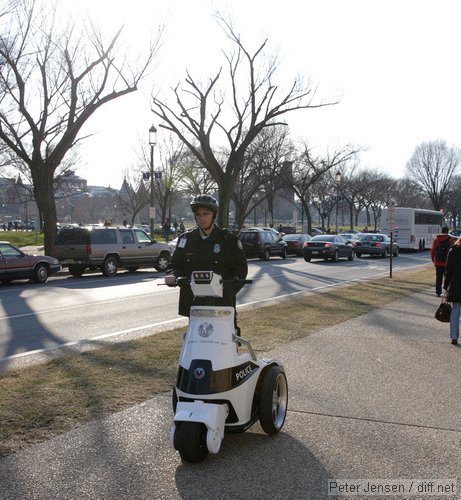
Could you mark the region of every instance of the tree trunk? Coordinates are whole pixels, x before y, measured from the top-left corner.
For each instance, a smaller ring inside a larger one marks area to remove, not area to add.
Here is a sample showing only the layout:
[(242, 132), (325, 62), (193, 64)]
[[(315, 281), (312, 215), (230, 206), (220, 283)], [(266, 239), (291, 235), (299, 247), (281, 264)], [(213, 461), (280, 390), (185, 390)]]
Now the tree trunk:
[(38, 207), (39, 213), (43, 214), (44, 234), (44, 251), (45, 255), (52, 256), (53, 245), (57, 235), (57, 217), (53, 183), (54, 170), (44, 164), (39, 166), (31, 167), (31, 171), (33, 175), (34, 193), (35, 200)]

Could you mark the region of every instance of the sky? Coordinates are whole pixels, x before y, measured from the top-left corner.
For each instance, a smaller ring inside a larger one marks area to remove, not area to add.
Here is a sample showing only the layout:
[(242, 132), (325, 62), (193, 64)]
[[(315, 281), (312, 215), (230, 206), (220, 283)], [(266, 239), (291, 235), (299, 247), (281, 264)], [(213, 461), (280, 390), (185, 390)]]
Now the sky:
[(91, 184), (120, 188), (125, 173), (136, 161), (141, 142), (148, 143), (148, 129), (153, 123), (158, 129), (159, 121), (151, 111), (151, 88), (165, 96), (172, 96), (168, 89), (184, 80), (186, 69), (198, 80), (204, 81), (215, 74), (223, 63), (222, 50), (229, 48), (229, 43), (213, 16), (216, 11), (231, 17), (246, 47), (254, 49), (267, 37), (269, 53), (277, 53), (280, 61), (277, 84), (287, 87), (298, 74), (311, 83), (320, 101), (341, 101), (335, 106), (295, 111), (285, 116), (294, 140), (302, 139), (319, 153), (353, 144), (366, 150), (360, 156), (361, 167), (377, 169), (394, 177), (403, 177), (405, 165), (418, 145), (423, 142), (444, 139), (448, 145), (461, 146), (458, 122), (461, 116), (461, 36), (458, 0), (294, 0), (277, 1), (269, 0), (118, 0), (58, 0), (61, 7), (78, 16), (88, 12), (104, 31), (112, 34), (123, 22), (131, 50), (146, 43), (150, 31), (164, 25), (162, 44), (152, 73), (136, 93), (104, 105), (87, 123), (84, 132), (93, 134), (80, 149), (81, 164), (75, 172)]

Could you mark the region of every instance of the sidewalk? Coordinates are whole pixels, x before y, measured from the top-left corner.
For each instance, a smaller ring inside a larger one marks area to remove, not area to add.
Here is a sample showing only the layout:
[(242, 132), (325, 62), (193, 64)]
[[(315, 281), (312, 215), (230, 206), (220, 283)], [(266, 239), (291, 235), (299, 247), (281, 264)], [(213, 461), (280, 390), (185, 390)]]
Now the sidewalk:
[[(9, 500), (120, 499), (299, 499), (370, 498), (370, 494), (358, 497), (328, 495), (328, 480), (351, 484), (351, 479), (392, 481), (407, 490), (399, 495), (372, 498), (460, 498), (461, 476), (461, 348), (450, 344), (447, 324), (436, 322), (434, 313), (439, 301), (432, 289), (403, 299), (285, 346), (271, 354), (285, 364), (289, 385), (289, 409), (286, 423), (280, 435), (268, 438), (256, 424), (244, 434), (226, 435), (220, 453), (196, 465), (182, 465), (178, 454), (168, 445), (168, 430), (172, 421), (171, 394), (165, 394), (125, 411), (75, 430), (0, 461), (0, 481), (1, 497)], [(432, 480), (444, 480), (448, 491), (456, 490), (456, 496), (429, 496)], [(409, 493), (409, 480), (419, 480), (420, 494)]]

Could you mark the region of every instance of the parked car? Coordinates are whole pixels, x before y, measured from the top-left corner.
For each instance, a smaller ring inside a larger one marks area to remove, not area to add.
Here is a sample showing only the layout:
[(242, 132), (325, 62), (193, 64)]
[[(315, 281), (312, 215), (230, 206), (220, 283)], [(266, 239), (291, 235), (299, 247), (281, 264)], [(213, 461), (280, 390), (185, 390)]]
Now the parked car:
[(399, 247), (397, 243), (393, 241), (392, 251), (391, 248), (391, 240), (389, 236), (385, 234), (378, 234), (374, 233), (372, 234), (363, 234), (358, 241), (354, 243), (355, 252), (358, 258), (359, 257), (364, 254), (373, 255), (378, 255), (384, 258), (389, 256), (391, 252), (393, 256), (397, 257), (399, 253)]
[(242, 243), (244, 252), (247, 257), (257, 257), (263, 260), (269, 260), (271, 256), (277, 255), (284, 259), (286, 258), (287, 252), (287, 244), (280, 235), (270, 230), (266, 230), (259, 228), (246, 228), (241, 230), (238, 237)]
[(47, 256), (38, 256), (26, 254), (22, 251), (8, 242), (4, 241), (0, 243), (0, 281), (7, 284), (13, 280), (26, 279), (31, 280), (36, 283), (45, 283), (50, 275), (58, 272), (61, 268), (57, 259)]
[(312, 237), (310, 235), (302, 233), (297, 233), (295, 234), (288, 234), (283, 236), (283, 240), (287, 242), (287, 254), (294, 254), (298, 256), (303, 256), (303, 246), (305, 242), (310, 241)]
[(325, 234), (323, 230), (319, 228), (313, 227), (312, 227), (310, 232), (309, 234), (313, 237), (318, 235), (322, 235)]
[(345, 240), (349, 241), (353, 244), (361, 238), (364, 234), (364, 233), (355, 232), (353, 233), (340, 233), (340, 236), (344, 238)]
[(115, 275), (120, 267), (132, 272), (142, 267), (153, 267), (158, 271), (165, 271), (171, 259), (171, 250), (167, 243), (158, 243), (143, 231), (137, 228), (100, 227), (86, 228), (64, 228), (59, 232), (55, 242), (53, 254), (59, 261), (63, 267), (68, 267), (70, 274), (76, 277), (80, 277), (86, 269), (94, 270), (99, 268), (105, 276), (110, 277)]
[(314, 258), (322, 259), (326, 260), (330, 259), (336, 262), (341, 258), (345, 257), (349, 260), (354, 260), (354, 246), (338, 235), (328, 235), (319, 235), (315, 236), (308, 242), (304, 243), (303, 250), (304, 261), (309, 262)]
[(173, 254), (176, 248), (179, 238), (179, 236), (175, 238), (167, 243), (170, 248), (171, 254)]

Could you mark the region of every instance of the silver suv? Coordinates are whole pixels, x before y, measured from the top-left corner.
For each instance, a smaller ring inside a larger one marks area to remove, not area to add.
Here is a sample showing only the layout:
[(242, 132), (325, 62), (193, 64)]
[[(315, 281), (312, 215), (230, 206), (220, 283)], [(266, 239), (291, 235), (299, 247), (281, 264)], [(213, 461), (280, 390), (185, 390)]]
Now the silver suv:
[(119, 268), (124, 268), (132, 272), (141, 267), (153, 267), (158, 271), (165, 271), (171, 259), (171, 249), (166, 243), (158, 243), (150, 238), (143, 230), (134, 228), (97, 227), (93, 228), (76, 227), (64, 228), (60, 231), (54, 244), (53, 254), (63, 267), (68, 267), (69, 273), (76, 277), (80, 277), (86, 269), (94, 270), (99, 268), (106, 277), (115, 276)]

